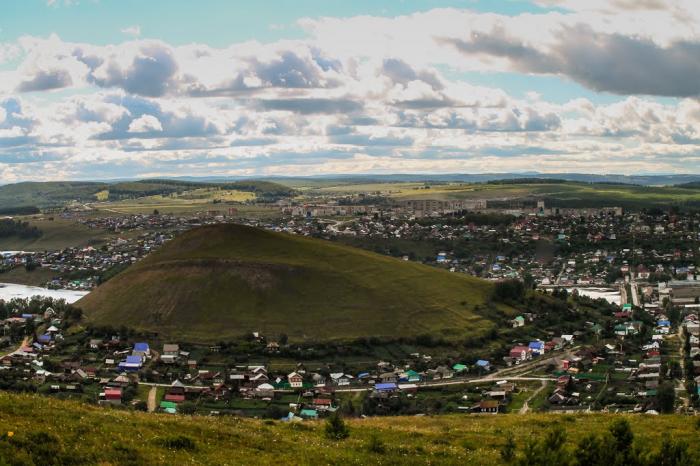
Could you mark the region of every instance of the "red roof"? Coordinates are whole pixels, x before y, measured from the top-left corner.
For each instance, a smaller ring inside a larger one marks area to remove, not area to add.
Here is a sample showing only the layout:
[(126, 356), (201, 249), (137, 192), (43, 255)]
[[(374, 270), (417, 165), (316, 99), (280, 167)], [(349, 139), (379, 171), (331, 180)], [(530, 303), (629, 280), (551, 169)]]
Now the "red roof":
[(121, 395), (122, 393), (120, 388), (106, 388), (104, 392), (106, 400), (107, 399), (116, 399), (120, 400), (121, 399)]
[(164, 397), (165, 401), (169, 401), (178, 403), (179, 402), (184, 402), (185, 400), (185, 395), (181, 394), (166, 394)]
[(332, 403), (330, 399), (314, 399), (313, 402), (314, 405), (323, 405), (330, 406)]

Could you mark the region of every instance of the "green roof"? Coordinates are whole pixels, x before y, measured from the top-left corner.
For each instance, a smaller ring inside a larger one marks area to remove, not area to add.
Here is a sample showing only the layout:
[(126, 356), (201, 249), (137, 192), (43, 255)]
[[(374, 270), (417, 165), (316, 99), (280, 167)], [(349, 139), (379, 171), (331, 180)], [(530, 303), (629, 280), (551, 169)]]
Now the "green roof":
[(452, 369), (456, 371), (463, 371), (467, 369), (467, 366), (463, 364), (459, 363), (454, 365), (453, 365)]
[(167, 409), (169, 408), (176, 409), (177, 405), (176, 403), (168, 401), (161, 401), (160, 406), (162, 408)]
[(318, 415), (316, 410), (312, 409), (302, 409), (300, 413), (300, 416), (305, 417), (317, 417)]

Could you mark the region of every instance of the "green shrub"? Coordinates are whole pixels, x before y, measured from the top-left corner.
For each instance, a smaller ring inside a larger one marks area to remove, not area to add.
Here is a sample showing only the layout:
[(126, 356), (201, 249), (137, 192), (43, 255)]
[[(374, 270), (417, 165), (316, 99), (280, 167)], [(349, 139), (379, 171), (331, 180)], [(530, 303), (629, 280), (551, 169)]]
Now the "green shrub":
[(325, 434), (328, 439), (333, 440), (341, 440), (345, 439), (349, 437), (349, 430), (339, 413), (336, 410), (326, 421), (325, 430)]
[(162, 445), (166, 448), (174, 450), (185, 450), (192, 451), (196, 449), (196, 442), (191, 438), (187, 436), (181, 435), (176, 436), (168, 437), (162, 440)]
[(367, 450), (373, 453), (382, 454), (386, 453), (386, 448), (384, 443), (376, 433), (373, 433), (370, 437), (367, 446)]

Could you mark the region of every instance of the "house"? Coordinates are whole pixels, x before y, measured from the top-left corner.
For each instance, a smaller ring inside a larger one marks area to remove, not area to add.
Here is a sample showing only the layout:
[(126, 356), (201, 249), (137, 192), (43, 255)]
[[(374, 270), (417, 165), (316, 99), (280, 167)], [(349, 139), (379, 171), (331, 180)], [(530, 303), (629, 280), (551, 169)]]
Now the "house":
[(477, 360), (476, 362), (476, 366), (486, 371), (490, 371), (491, 368), (490, 363), (488, 360)]
[(462, 373), (466, 371), (467, 371), (468, 367), (464, 364), (458, 363), (452, 366), (453, 371), (456, 373)]
[(525, 318), (522, 316), (520, 315), (516, 317), (511, 321), (513, 328), (522, 327), (525, 325)]
[(317, 373), (313, 373), (311, 376), (312, 382), (315, 387), (322, 387), (326, 385), (326, 377), (321, 374)]
[(177, 412), (177, 407), (176, 403), (167, 401), (161, 401), (160, 406), (161, 409), (165, 412), (171, 414), (176, 414)]
[(421, 375), (415, 371), (413, 370), (409, 370), (400, 375), (399, 380), (401, 382), (419, 382), (421, 379)]
[(274, 387), (271, 385), (267, 383), (263, 383), (255, 388), (255, 392), (256, 396), (263, 398), (272, 398), (274, 395)]
[(453, 377), (454, 373), (451, 369), (446, 366), (438, 366), (434, 371), (434, 378), (437, 379), (449, 379)]
[(104, 391), (103, 395), (105, 403), (114, 404), (121, 404), (122, 392), (121, 388), (117, 387), (107, 387)]
[(128, 371), (135, 371), (140, 370), (143, 364), (143, 360), (141, 356), (131, 355), (127, 356), (125, 361), (119, 363), (119, 368)]
[(179, 350), (179, 344), (163, 344), (163, 351), (160, 357), (161, 362), (167, 364), (171, 364), (176, 363), (180, 355)]
[(354, 377), (350, 375), (342, 373), (333, 373), (331, 374), (330, 375), (331, 379), (336, 385), (341, 386), (345, 386), (349, 385), (351, 380)]
[(133, 349), (132, 354), (135, 356), (140, 356), (145, 358), (150, 356), (150, 348), (148, 344), (149, 343), (142, 342), (138, 342), (140, 343), (135, 343)]
[(180, 403), (185, 401), (186, 395), (186, 390), (184, 385), (179, 380), (175, 380), (170, 387), (168, 387), (164, 396), (164, 400), (175, 403)]
[(316, 410), (322, 411), (326, 411), (332, 409), (332, 401), (331, 399), (323, 398), (313, 399), (312, 405), (315, 407)]
[(287, 377), (287, 379), (291, 388), (302, 388), (303, 384), (303, 377), (299, 374), (296, 372), (291, 372)]
[(375, 384), (374, 388), (376, 391), (383, 392), (392, 392), (398, 390), (398, 387), (396, 383), (390, 382), (392, 383), (379, 383)]
[(317, 410), (313, 409), (302, 409), (300, 412), (300, 416), (304, 419), (314, 419), (312, 420), (318, 419), (318, 414)]
[(177, 357), (179, 356), (179, 345), (177, 344), (164, 344), (163, 347), (162, 355), (172, 356)]
[(530, 359), (532, 355), (532, 351), (529, 347), (525, 346), (515, 346), (510, 350), (509, 355), (510, 357), (517, 361), (524, 361)]
[(99, 349), (103, 342), (103, 340), (101, 339), (90, 339), (89, 341), (89, 345), (90, 349)]
[(545, 351), (545, 346), (544, 342), (537, 340), (539, 341), (536, 341), (530, 342), (528, 346), (534, 356), (540, 356), (544, 354), (546, 350)]
[(478, 411), (481, 413), (494, 414), (498, 414), (500, 407), (500, 402), (497, 400), (484, 400), (479, 403), (478, 407)]

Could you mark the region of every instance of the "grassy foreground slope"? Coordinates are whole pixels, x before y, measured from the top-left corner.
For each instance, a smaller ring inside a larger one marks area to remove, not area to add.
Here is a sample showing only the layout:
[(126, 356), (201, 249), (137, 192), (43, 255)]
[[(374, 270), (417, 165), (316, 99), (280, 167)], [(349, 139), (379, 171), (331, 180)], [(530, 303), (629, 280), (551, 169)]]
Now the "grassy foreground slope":
[[(399, 417), (349, 420), (350, 437), (343, 441), (330, 441), (323, 436), (323, 422), (308, 422), (297, 424), (226, 417), (189, 417), (121, 411), (36, 396), (0, 393), (0, 464), (149, 464), (218, 464), (468, 464), (491, 465), (503, 464), (499, 453), (508, 433), (512, 434), (520, 452), (526, 443), (535, 441), (555, 425), (565, 430), (567, 447), (573, 448), (587, 433), (603, 433), (613, 421), (624, 416), (596, 414), (575, 416), (564, 415)], [(637, 444), (657, 450), (663, 436), (688, 442), (691, 454), (698, 455), (697, 432), (693, 418), (674, 416), (628, 416)], [(14, 434), (7, 439), (7, 432)]]
[(307, 340), (316, 341), (375, 336), (413, 336), (425, 334), (458, 338), (482, 334), (494, 325), (484, 311), (474, 308), (485, 303), (491, 293), (492, 285), (485, 281), (325, 241), (271, 232), (238, 225), (217, 225), (198, 228), (185, 233), (145, 259), (103, 285), (78, 302), (90, 321), (98, 325), (127, 326), (186, 341), (219, 341), (255, 331), (274, 336), (284, 333), (293, 341)]

